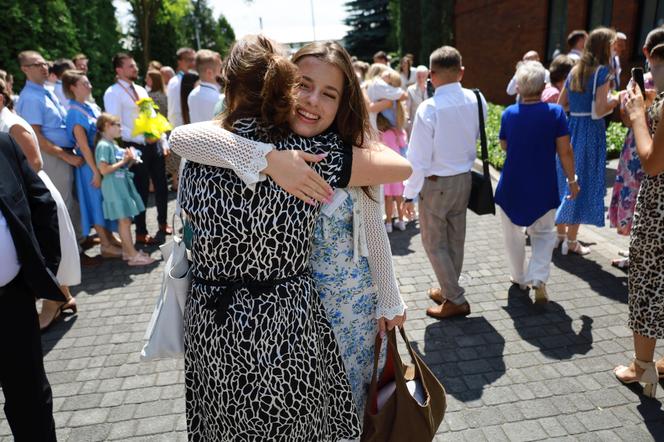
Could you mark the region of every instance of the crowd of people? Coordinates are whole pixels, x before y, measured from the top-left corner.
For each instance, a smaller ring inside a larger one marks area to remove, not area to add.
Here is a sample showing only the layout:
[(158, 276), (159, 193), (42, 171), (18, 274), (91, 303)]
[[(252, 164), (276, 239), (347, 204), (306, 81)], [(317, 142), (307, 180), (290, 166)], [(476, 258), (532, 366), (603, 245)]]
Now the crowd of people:
[[(39, 334), (67, 311), (78, 311), (69, 287), (81, 283), (81, 266), (100, 263), (82, 252), (94, 229), (103, 259), (122, 259), (132, 266), (148, 266), (156, 260), (142, 249), (174, 233), (167, 220), (168, 178), (185, 214), (192, 282), (184, 313), (186, 415), (189, 440), (271, 439), (336, 440), (359, 438), (373, 369), (376, 336), (403, 325), (407, 312), (393, 271), (388, 234), (418, 218), (424, 247), (439, 284), (426, 293), (436, 304), (426, 314), (439, 319), (467, 316), (472, 311), (461, 282), (472, 167), (488, 106), (482, 93), (461, 87), (465, 70), (459, 50), (446, 45), (430, 53), (429, 66), (416, 66), (408, 53), (392, 68), (385, 52), (376, 53), (371, 65), (352, 58), (338, 42), (310, 43), (288, 58), (279, 45), (264, 36), (248, 36), (235, 43), (226, 60), (211, 50), (178, 49), (176, 70), (153, 60), (147, 68), (144, 87), (138, 84), (139, 70), (132, 56), (120, 52), (111, 60), (117, 79), (103, 94), (103, 109), (93, 98), (84, 54), (48, 63), (37, 51), (27, 50), (17, 56), (27, 82), (18, 95), (13, 94), (13, 79), (0, 70), (0, 133), (1, 169), (0, 220), (0, 240), (7, 253), (0, 257), (0, 296), (16, 303), (10, 314), (3, 309), (0, 331), (25, 330), (10, 345), (15, 358), (1, 374), (7, 417), (15, 437), (30, 440), (55, 440), (50, 387), (44, 371)], [(562, 255), (591, 253), (577, 238), (580, 224), (603, 226), (607, 116), (618, 111), (630, 128), (620, 161), (608, 219), (621, 235), (632, 234), (629, 258), (614, 261), (616, 266), (629, 269), (629, 325), (634, 333), (635, 357), (631, 365), (615, 367), (615, 376), (624, 383), (643, 382), (645, 394), (653, 397), (664, 360), (654, 361), (655, 340), (664, 337), (664, 263), (660, 256), (664, 246), (664, 129), (659, 124), (664, 98), (664, 28), (649, 32), (643, 51), (650, 67), (644, 95), (632, 81), (621, 91), (619, 54), (627, 37), (608, 28), (571, 32), (568, 53), (557, 55), (545, 69), (536, 51), (526, 52), (506, 90), (517, 101), (503, 112), (499, 137), (507, 158), (495, 194), (501, 221), (511, 282), (525, 292), (533, 288), (535, 304), (548, 303), (547, 285), (554, 248), (560, 245)], [(159, 229), (154, 237), (148, 231), (144, 211), (153, 192)], [(144, 123), (164, 120), (160, 130), (144, 129)], [(33, 297), (43, 298), (42, 312), (37, 316)], [(533, 251), (527, 263), (525, 230)], [(383, 364), (387, 353), (384, 346), (377, 351)]]

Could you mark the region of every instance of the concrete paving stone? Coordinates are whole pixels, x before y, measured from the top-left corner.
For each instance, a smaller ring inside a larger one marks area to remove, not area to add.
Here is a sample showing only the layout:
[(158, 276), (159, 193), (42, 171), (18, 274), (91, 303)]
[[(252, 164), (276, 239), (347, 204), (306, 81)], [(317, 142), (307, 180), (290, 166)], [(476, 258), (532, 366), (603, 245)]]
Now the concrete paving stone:
[(594, 431), (615, 428), (620, 426), (620, 420), (615, 416), (611, 410), (606, 409), (604, 410), (593, 410), (575, 414), (587, 430)]
[(103, 395), (99, 393), (94, 394), (90, 394), (84, 395), (78, 394), (78, 395), (66, 398), (64, 404), (59, 408), (62, 410), (73, 410), (92, 409), (100, 406)]
[(137, 436), (171, 432), (174, 428), (175, 424), (175, 416), (158, 416), (156, 417), (151, 417), (136, 420), (137, 424), (136, 434)]
[(80, 409), (73, 411), (73, 412), (69, 420), (69, 427), (87, 426), (105, 423), (109, 413), (109, 408), (96, 408), (94, 409)]
[(524, 421), (522, 422), (517, 422), (502, 424), (502, 428), (510, 441), (517, 442), (533, 441), (545, 438), (547, 435), (537, 421)]
[(126, 377), (121, 388), (124, 390), (129, 390), (138, 388), (142, 388), (157, 385), (157, 374), (152, 374), (150, 375), (138, 375)]
[(119, 391), (111, 391), (104, 394), (102, 398), (100, 406), (105, 407), (112, 407), (122, 405), (124, 402), (125, 397), (127, 393), (121, 390)]
[(481, 442), (485, 442), (491, 439), (487, 439), (481, 429), (477, 428), (473, 428), (463, 432), (463, 440), (470, 442), (474, 442), (476, 441)]
[(470, 428), (475, 428), (480, 429), (487, 426), (500, 425), (506, 422), (505, 418), (501, 414), (498, 410), (490, 407), (482, 407), (480, 408), (461, 410), (462, 415)]
[(535, 399), (527, 401), (519, 401), (513, 405), (517, 406), (526, 419), (535, 419), (555, 415), (557, 410), (548, 398), (543, 399)]
[(566, 436), (567, 432), (563, 426), (559, 422), (555, 417), (544, 417), (537, 420), (549, 437), (559, 437)]
[(127, 394), (125, 398), (125, 403), (140, 403), (148, 401), (155, 401), (160, 398), (161, 392), (161, 387), (150, 387), (146, 388), (140, 388), (127, 391)]
[(56, 428), (63, 428), (67, 427), (67, 425), (71, 416), (72, 416), (73, 412), (69, 411), (59, 411), (53, 413), (53, 416)]
[(125, 421), (117, 422), (112, 424), (110, 430), (108, 437), (109, 440), (126, 440), (136, 434), (137, 421), (129, 420)]
[(500, 426), (492, 426), (488, 427), (482, 428), (482, 432), (484, 433), (485, 438), (489, 441), (494, 442), (509, 441), (509, 439)]
[(144, 402), (138, 405), (134, 414), (134, 418), (144, 418), (149, 417), (169, 415), (174, 413), (173, 409), (175, 400), (158, 400), (160, 401), (148, 402)]
[(108, 439), (108, 436), (110, 432), (111, 425), (102, 423), (101, 424), (85, 426), (76, 428), (72, 428), (67, 437), (63, 438), (59, 435), (60, 440), (65, 440), (87, 442), (103, 441)]
[(448, 413), (445, 414), (445, 419), (451, 431), (455, 432), (457, 431), (464, 430), (468, 428), (468, 424), (465, 420), (463, 415), (461, 411), (458, 412)]
[(132, 419), (136, 409), (138, 405), (134, 404), (125, 404), (115, 407), (109, 408), (109, 414), (107, 420), (109, 422), (117, 422), (124, 421)]

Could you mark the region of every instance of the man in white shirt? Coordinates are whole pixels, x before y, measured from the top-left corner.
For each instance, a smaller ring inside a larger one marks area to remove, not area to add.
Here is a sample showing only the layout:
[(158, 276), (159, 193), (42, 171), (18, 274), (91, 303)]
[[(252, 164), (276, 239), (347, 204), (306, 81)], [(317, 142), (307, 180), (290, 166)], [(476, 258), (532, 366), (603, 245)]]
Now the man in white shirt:
[[(160, 139), (147, 139), (142, 135), (131, 136), (139, 110), (136, 102), (140, 99), (149, 97), (147, 91), (142, 87), (134, 83), (138, 76), (138, 69), (135, 61), (129, 54), (119, 53), (113, 57), (113, 63), (118, 81), (109, 87), (104, 93), (104, 104), (106, 112), (119, 117), (121, 121), (121, 137), (125, 147), (133, 147), (140, 153), (141, 163), (134, 164), (131, 169), (134, 174), (134, 183), (146, 207), (148, 206), (149, 188), (150, 178), (154, 184), (159, 232), (164, 235), (172, 234), (172, 229), (167, 223), (167, 187), (164, 157), (169, 154), (165, 138)], [(156, 244), (157, 240), (149, 235), (146, 228), (145, 211), (134, 217), (136, 228), (136, 242), (149, 245)]]
[(412, 129), (412, 125), (418, 108), (421, 103), (428, 98), (427, 93), (426, 81), (430, 72), (427, 67), (423, 65), (419, 65), (416, 69), (415, 79), (416, 77), (416, 83), (407, 88), (408, 97), (407, 100), (407, 109), (409, 122), (408, 125), (409, 134)]
[[(441, 305), (427, 309), (428, 315), (439, 319), (456, 316), (467, 316), (470, 312), (470, 307), (464, 296), (464, 290), (459, 284), (459, 277), (462, 269), (466, 226), (466, 212), (471, 190), (471, 169), (476, 157), (476, 143), (479, 136), (479, 122), (477, 99), (473, 91), (460, 87), (464, 72), (460, 52), (451, 46), (442, 46), (430, 55), (430, 78), (435, 90), (434, 96), (424, 101), (416, 112), (408, 150), (408, 159), (412, 164), (413, 172), (406, 184), (404, 192), (405, 201), (404, 207), (408, 215), (414, 215), (413, 198), (419, 195), (419, 217), (423, 244), (441, 288), (429, 289), (429, 296)], [(482, 96), (484, 115), (486, 119), (486, 104)]]
[(581, 58), (585, 44), (586, 40), (588, 36), (587, 32), (583, 30), (574, 30), (568, 35), (567, 42), (570, 49), (569, 53), (567, 55), (571, 58), (576, 62)]
[(201, 49), (196, 54), (196, 69), (199, 74), (200, 82), (191, 92), (188, 97), (188, 105), (191, 124), (193, 123), (212, 120), (214, 116), (214, 110), (216, 105), (223, 97), (220, 91), (220, 87), (216, 80), (221, 73), (222, 61), (221, 56), (216, 52), (205, 49)]
[(177, 60), (177, 72), (175, 76), (169, 80), (167, 87), (168, 109), (168, 119), (173, 127), (177, 127), (183, 124), (180, 94), (181, 81), (184, 74), (195, 67), (195, 51), (190, 48), (181, 48), (176, 52)]

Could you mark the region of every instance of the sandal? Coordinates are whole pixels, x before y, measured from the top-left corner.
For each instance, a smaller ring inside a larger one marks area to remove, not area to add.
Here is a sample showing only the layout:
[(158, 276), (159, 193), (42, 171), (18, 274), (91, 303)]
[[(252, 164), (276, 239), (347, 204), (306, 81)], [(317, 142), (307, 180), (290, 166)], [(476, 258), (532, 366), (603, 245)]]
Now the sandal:
[(130, 266), (142, 266), (149, 265), (155, 262), (157, 260), (147, 255), (139, 252), (135, 255), (127, 260), (127, 264)]
[(576, 240), (573, 241), (569, 240), (565, 240), (562, 244), (561, 255), (568, 255), (569, 252), (583, 256), (589, 254), (591, 251), (591, 249), (582, 245)]
[(618, 372), (631, 367), (621, 366), (614, 368), (613, 372), (617, 379), (624, 384), (643, 383), (643, 394), (647, 397), (654, 398), (656, 393), (659, 377), (656, 365), (654, 361), (643, 361), (633, 357), (633, 365), (644, 370), (640, 377), (636, 379), (626, 380), (620, 378)]
[(557, 234), (557, 236), (554, 249), (557, 249), (560, 245), (566, 241), (567, 235), (565, 234)]

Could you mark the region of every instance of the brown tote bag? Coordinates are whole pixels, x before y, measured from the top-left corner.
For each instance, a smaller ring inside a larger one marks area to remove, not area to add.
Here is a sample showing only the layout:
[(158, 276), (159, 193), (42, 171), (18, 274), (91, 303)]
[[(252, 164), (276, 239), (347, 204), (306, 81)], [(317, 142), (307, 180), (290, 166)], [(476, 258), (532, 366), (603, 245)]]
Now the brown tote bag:
[[(445, 389), (422, 360), (413, 350), (405, 334), (404, 328), (400, 328), (401, 336), (407, 347), (414, 365), (403, 365), (398, 350), (395, 330), (388, 331), (387, 355), (384, 369), (380, 381), (377, 379), (378, 365), (382, 340), (379, 333), (376, 338), (373, 373), (364, 418), (364, 424), (361, 442), (430, 442), (434, 437), (437, 430), (443, 419), (446, 407)], [(377, 408), (379, 389), (394, 381), (396, 389), (379, 410)], [(419, 380), (425, 401), (422, 406), (411, 394), (407, 386), (407, 381)]]

